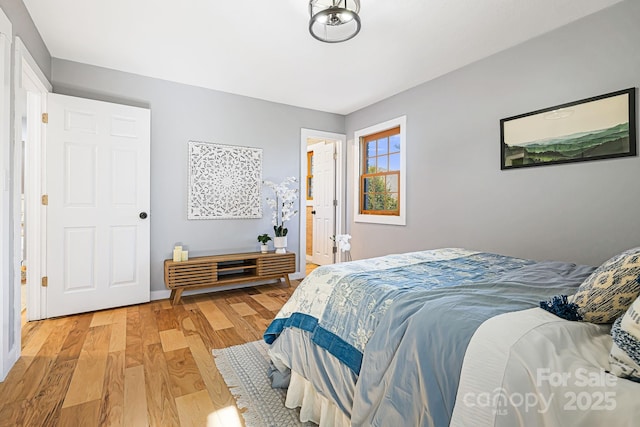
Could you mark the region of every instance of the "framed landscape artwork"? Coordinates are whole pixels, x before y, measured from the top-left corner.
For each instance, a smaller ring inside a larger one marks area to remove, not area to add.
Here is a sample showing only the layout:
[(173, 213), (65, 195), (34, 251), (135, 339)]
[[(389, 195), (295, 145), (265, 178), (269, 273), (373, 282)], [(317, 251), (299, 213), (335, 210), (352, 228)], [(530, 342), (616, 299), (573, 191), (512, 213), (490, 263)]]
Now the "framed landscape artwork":
[(637, 151), (636, 140), (635, 87), (607, 94), (544, 109), (500, 120), (501, 144), (501, 169), (507, 169), (585, 161), (630, 156), (635, 156)]

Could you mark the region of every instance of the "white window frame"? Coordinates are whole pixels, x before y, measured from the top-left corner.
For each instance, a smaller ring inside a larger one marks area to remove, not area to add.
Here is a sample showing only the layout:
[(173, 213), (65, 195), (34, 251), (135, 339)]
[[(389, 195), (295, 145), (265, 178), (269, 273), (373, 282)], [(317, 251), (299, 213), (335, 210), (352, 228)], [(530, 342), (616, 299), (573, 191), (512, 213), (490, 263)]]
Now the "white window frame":
[[(354, 133), (354, 145), (353, 149), (354, 155), (354, 210), (354, 222), (406, 226), (406, 200), (407, 196), (406, 185), (406, 154), (407, 150), (406, 137), (406, 116), (400, 116), (400, 117), (359, 130)], [(400, 141), (401, 145), (400, 156), (400, 176), (399, 189), (400, 215), (382, 215), (360, 214), (360, 191), (362, 168), (361, 162), (362, 156), (362, 139), (369, 135), (400, 126)]]

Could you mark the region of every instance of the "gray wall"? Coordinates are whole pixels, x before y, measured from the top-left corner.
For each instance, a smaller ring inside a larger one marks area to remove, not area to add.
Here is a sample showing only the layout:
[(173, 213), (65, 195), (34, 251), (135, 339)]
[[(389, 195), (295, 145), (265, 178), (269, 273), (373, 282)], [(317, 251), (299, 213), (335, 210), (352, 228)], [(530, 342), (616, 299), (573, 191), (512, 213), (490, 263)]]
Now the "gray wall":
[(499, 167), (500, 150), (499, 119), (589, 97), (640, 85), (640, 1), (626, 1), (569, 25), (351, 114), (346, 119), (347, 136), (352, 139), (354, 131), (403, 115), (407, 115), (407, 226), (372, 225), (353, 222), (353, 175), (348, 178), (348, 214), (354, 259), (396, 252), (443, 247), (464, 247), (535, 259), (553, 259), (597, 265), (621, 250), (640, 245), (640, 158), (636, 157), (502, 171)]
[(0, 6), (12, 23), (12, 27), (14, 37), (20, 37), (37, 63), (41, 70), (49, 80), (51, 76), (51, 56), (23, 2), (15, 0), (0, 0)]
[[(225, 220), (187, 220), (187, 141), (193, 140), (263, 148), (263, 178), (280, 182), (285, 176), (299, 176), (300, 148), (300, 131), (301, 127), (344, 133), (344, 116), (294, 107), (101, 68), (53, 58), (52, 64), (52, 82), (56, 93), (151, 108), (151, 290), (164, 290), (163, 260), (171, 257), (173, 245), (180, 242), (187, 246), (191, 255), (260, 249), (256, 236), (262, 233), (273, 234), (270, 212), (265, 205), (263, 219)], [(300, 214), (289, 223), (289, 249), (298, 252)]]

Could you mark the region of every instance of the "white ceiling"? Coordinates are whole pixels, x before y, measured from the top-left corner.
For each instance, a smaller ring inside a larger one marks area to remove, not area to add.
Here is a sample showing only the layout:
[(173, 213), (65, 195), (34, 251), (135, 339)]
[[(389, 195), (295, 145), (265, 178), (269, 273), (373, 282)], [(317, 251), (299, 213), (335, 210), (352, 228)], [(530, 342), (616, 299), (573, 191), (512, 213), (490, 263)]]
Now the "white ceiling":
[(346, 114), (607, 7), (622, 0), (361, 0), (362, 31), (352, 40), (337, 44), (327, 44), (314, 40), (308, 32), (308, 0), (239, 0), (224, 2), (220, 0), (23, 0), (53, 57), (95, 65), (197, 86), (323, 111)]

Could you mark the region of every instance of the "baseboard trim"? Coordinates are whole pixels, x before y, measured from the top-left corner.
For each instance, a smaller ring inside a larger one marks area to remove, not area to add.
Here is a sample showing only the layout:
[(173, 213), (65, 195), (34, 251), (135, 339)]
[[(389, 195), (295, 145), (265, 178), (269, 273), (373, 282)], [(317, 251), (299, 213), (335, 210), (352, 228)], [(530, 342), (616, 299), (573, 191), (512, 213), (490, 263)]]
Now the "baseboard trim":
[[(192, 290), (185, 290), (181, 296), (197, 295), (200, 294), (224, 291), (236, 289), (240, 289), (268, 284), (278, 284), (273, 280), (265, 280), (248, 283), (207, 288)], [(150, 297), (151, 301), (166, 299), (170, 297), (171, 290), (166, 289), (164, 290), (151, 290)], [(290, 279), (295, 280), (300, 280), (306, 277), (304, 273), (297, 272), (289, 275)], [(283, 283), (282, 279), (279, 280)]]

